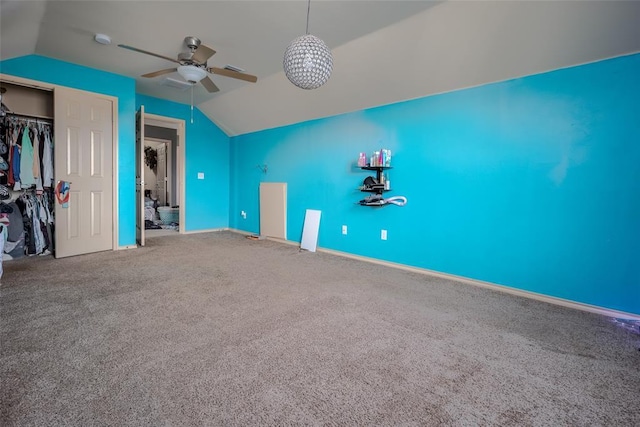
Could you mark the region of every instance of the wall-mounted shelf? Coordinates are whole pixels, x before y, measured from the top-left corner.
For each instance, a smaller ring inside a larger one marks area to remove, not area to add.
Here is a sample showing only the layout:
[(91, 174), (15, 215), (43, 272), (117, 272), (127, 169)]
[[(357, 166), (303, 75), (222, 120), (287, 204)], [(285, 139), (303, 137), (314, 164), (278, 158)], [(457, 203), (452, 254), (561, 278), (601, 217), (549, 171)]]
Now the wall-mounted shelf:
[(379, 172), (390, 169), (392, 169), (392, 167), (390, 166), (362, 166), (361, 169), (366, 170), (373, 170)]
[(389, 179), (385, 172), (391, 169), (391, 150), (384, 148), (378, 151), (374, 151), (368, 159), (366, 153), (360, 151), (357, 164), (361, 170), (370, 171), (375, 171), (375, 177), (369, 176), (364, 179), (359, 189), (362, 192), (370, 193), (370, 195), (359, 201), (359, 204), (365, 206), (383, 206), (390, 202), (395, 204), (395, 198), (384, 199), (383, 193), (391, 191)]
[(364, 170), (375, 171), (376, 175), (375, 179), (377, 184), (375, 184), (368, 188), (363, 185), (360, 189), (360, 191), (373, 193), (377, 194), (381, 194), (391, 190), (386, 184), (383, 178), (384, 171), (388, 170), (393, 168), (390, 166), (362, 166), (361, 169)]
[(390, 181), (386, 175), (386, 171), (392, 169), (390, 165), (391, 159), (391, 150), (383, 149), (380, 152), (376, 151), (370, 159), (370, 163), (365, 164), (366, 158), (365, 153), (360, 153), (358, 161), (358, 166), (361, 170), (377, 172), (375, 178), (370, 176), (365, 178), (359, 190), (363, 192), (372, 193), (357, 203), (362, 206), (377, 207), (385, 206), (391, 204), (398, 206), (404, 206), (407, 202), (407, 198), (403, 196), (391, 196), (383, 197), (383, 193), (391, 191), (390, 185)]

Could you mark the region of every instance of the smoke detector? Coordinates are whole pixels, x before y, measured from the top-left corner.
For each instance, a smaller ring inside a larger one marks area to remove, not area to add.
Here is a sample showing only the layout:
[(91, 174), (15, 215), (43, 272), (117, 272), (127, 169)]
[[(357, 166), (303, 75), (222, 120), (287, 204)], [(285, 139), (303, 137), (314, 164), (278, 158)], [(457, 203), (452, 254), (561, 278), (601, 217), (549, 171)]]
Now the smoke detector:
[(94, 39), (97, 42), (104, 45), (110, 45), (111, 43), (111, 39), (108, 35), (102, 34), (98, 33), (100, 34), (95, 34)]

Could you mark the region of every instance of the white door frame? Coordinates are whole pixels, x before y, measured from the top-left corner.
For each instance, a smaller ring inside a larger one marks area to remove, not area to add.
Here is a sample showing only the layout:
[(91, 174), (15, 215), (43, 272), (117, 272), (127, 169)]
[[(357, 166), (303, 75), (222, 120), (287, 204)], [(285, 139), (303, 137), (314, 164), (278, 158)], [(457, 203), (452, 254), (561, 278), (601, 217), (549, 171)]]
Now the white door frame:
[[(112, 228), (112, 250), (129, 248), (128, 247), (120, 248), (118, 244), (119, 229), (118, 228), (119, 221), (118, 208), (118, 196), (119, 192), (118, 183), (118, 147), (119, 143), (118, 130), (118, 98), (116, 97), (95, 92), (86, 91), (66, 86), (53, 84), (6, 74), (0, 73), (0, 80), (5, 82), (29, 87), (47, 91), (52, 91), (55, 98), (55, 89), (58, 88), (70, 89), (103, 97), (112, 101), (112, 176), (113, 181), (112, 186), (113, 227)], [(53, 120), (55, 125), (55, 112)], [(55, 152), (55, 144), (54, 146), (54, 154)]]
[(144, 106), (140, 106), (140, 109), (136, 111), (135, 148), (135, 165), (135, 175), (136, 179), (135, 183), (136, 217), (136, 244), (142, 247), (145, 246), (145, 216), (144, 193), (144, 135), (145, 125)]
[(152, 114), (144, 112), (145, 125), (149, 125), (159, 127), (175, 129), (177, 134), (178, 144), (176, 152), (176, 175), (180, 182), (178, 191), (179, 195), (179, 234), (185, 234), (185, 221), (186, 217), (185, 213), (186, 209), (185, 203), (186, 199), (186, 181), (185, 164), (186, 158), (185, 154), (186, 150), (185, 124), (185, 120)]

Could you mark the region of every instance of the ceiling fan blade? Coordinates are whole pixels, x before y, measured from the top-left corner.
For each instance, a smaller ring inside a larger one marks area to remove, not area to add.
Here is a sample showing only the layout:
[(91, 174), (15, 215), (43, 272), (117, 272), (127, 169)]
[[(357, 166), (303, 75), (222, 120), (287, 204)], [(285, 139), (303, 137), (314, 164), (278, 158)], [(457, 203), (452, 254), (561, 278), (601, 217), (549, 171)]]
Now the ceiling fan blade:
[(201, 64), (205, 64), (208, 59), (216, 53), (216, 51), (204, 45), (200, 44), (200, 45), (195, 51), (191, 59), (197, 63)]
[(205, 77), (205, 78), (201, 80), (201, 82), (208, 92), (212, 93), (220, 91), (219, 90), (219, 89), (209, 77)]
[(224, 68), (212, 67), (207, 70), (214, 74), (220, 75), (224, 76), (238, 79), (254, 83), (257, 81), (257, 77), (249, 74), (242, 73), (235, 71), (226, 69)]
[(144, 74), (140, 77), (151, 78), (156, 77), (161, 75), (168, 74), (173, 72), (177, 72), (177, 68), (172, 68), (170, 69), (166, 69)]
[(130, 46), (122, 44), (118, 44), (118, 47), (124, 48), (130, 50), (137, 52), (142, 53), (153, 56), (173, 62), (177, 63), (181, 63), (175, 59), (171, 58), (151, 52), (140, 49)]

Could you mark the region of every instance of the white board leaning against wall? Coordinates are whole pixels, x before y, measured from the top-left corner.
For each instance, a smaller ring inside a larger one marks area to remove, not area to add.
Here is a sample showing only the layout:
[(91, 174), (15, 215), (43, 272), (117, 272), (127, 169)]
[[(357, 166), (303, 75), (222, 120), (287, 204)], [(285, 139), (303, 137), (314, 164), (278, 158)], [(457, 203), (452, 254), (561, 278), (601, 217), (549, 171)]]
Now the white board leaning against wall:
[(312, 252), (316, 252), (318, 237), (321, 214), (321, 211), (308, 209), (306, 211), (301, 244), (301, 249), (307, 250)]

